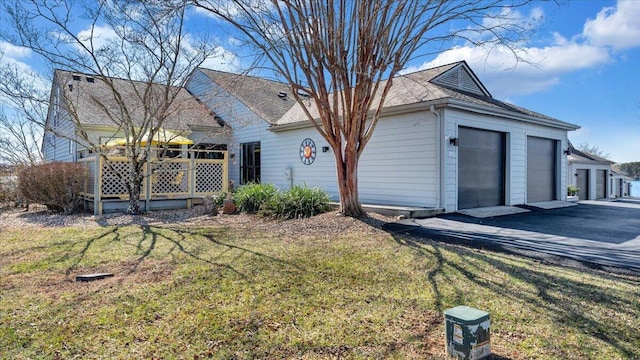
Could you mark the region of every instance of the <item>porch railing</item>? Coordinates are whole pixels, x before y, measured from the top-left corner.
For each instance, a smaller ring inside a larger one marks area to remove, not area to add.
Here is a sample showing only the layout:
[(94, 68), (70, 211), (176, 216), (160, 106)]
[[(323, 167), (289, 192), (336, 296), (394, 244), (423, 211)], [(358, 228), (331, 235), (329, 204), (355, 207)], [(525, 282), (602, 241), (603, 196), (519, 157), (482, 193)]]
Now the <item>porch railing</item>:
[[(228, 155), (226, 151), (207, 151), (201, 150), (197, 153), (205, 154), (214, 159), (197, 158), (192, 152), (189, 158), (152, 158), (145, 163), (143, 169), (144, 179), (140, 195), (140, 201), (158, 201), (170, 199), (187, 199), (187, 207), (191, 207), (191, 200), (219, 194), (228, 191)], [(129, 162), (126, 157), (116, 156), (103, 157), (95, 154), (78, 159), (78, 163), (83, 165), (87, 169), (84, 187), (83, 198), (94, 203), (94, 213), (101, 215), (104, 201), (128, 200), (129, 196), (125, 185), (129, 168)]]

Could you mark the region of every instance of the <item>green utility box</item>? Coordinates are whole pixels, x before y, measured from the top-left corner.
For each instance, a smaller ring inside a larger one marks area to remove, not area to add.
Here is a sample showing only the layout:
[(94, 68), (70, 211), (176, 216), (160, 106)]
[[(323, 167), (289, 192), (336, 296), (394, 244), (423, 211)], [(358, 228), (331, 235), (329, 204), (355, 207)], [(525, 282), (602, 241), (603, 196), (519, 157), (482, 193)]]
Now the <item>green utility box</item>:
[(448, 354), (458, 359), (473, 360), (484, 359), (490, 355), (490, 316), (487, 312), (466, 306), (459, 306), (444, 311), (445, 317), (445, 327), (446, 349)]

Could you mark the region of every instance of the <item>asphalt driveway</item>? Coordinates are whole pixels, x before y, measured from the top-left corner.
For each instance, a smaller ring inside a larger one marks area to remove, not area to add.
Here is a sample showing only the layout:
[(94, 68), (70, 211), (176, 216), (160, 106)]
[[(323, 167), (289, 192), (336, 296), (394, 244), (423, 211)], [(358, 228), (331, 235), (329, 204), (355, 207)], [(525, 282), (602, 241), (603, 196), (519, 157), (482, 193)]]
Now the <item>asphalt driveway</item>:
[(563, 259), (571, 259), (590, 266), (607, 268), (640, 274), (640, 200), (627, 199), (613, 202), (607, 201), (584, 201), (573, 207), (546, 210), (531, 208), (525, 213), (481, 219), (455, 213), (426, 219), (408, 219), (385, 226), (389, 232), (401, 232), (438, 241), (504, 250), (555, 262), (563, 262)]

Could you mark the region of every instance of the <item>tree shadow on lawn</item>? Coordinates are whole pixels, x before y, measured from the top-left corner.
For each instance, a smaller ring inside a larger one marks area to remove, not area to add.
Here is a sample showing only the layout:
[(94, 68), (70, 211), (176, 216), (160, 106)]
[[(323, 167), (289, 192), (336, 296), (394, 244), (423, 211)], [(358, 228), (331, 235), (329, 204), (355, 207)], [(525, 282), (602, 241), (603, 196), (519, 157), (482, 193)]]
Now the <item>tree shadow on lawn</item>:
[[(640, 337), (625, 319), (637, 319), (639, 315), (638, 307), (628, 303), (629, 299), (637, 299), (638, 291), (631, 290), (625, 295), (622, 290), (603, 291), (602, 287), (539, 271), (512, 263), (508, 257), (499, 253), (511, 253), (510, 249), (505, 248), (499, 249), (495, 246), (489, 250), (498, 251), (490, 257), (474, 249), (474, 245), (478, 248), (484, 248), (486, 244), (457, 240), (449, 236), (436, 236), (434, 241), (418, 233), (413, 233), (410, 228), (400, 229), (395, 231), (387, 230), (398, 244), (412, 248), (419, 254), (434, 262), (434, 267), (425, 274), (432, 288), (435, 297), (434, 304), (439, 313), (444, 311), (443, 303), (464, 304), (465, 293), (468, 289), (456, 287), (453, 301), (442, 296), (443, 286), (455, 286), (457, 280), (446, 274), (446, 268), (451, 269), (457, 278), (458, 273), (465, 279), (507, 301), (515, 303), (524, 302), (548, 315), (554, 323), (570, 327), (583, 334), (599, 339), (617, 350), (626, 358), (634, 358), (640, 356), (639, 349), (631, 344), (640, 344)], [(522, 289), (510, 289), (493, 274), (487, 274), (488, 269), (496, 269), (534, 288), (534, 293)], [(602, 272), (601, 277), (630, 285), (630, 289), (638, 289), (640, 279)], [(452, 250), (468, 261), (460, 262), (448, 260), (440, 250), (444, 247)], [(607, 310), (607, 314), (591, 314), (589, 303)], [(470, 239), (484, 235), (459, 231), (456, 237)], [(570, 349), (561, 349), (561, 339), (557, 339), (557, 344), (551, 344), (557, 350), (570, 352)], [(498, 236), (501, 243), (507, 243), (516, 239), (505, 236)], [(500, 328), (494, 323), (492, 331)]]
[[(66, 270), (67, 276), (81, 267), (87, 255), (93, 246), (103, 240), (109, 240), (109, 244), (126, 243), (134, 248), (132, 253), (137, 256), (127, 263), (127, 274), (134, 274), (144, 262), (152, 257), (161, 258), (169, 255), (173, 262), (178, 262), (177, 256), (180, 254), (222, 270), (228, 270), (247, 280), (247, 275), (236, 269), (232, 264), (242, 257), (247, 255), (257, 257), (278, 265), (298, 268), (298, 266), (278, 258), (220, 240), (215, 235), (179, 227), (156, 227), (148, 225), (139, 225), (141, 232), (136, 232), (123, 236), (116, 226), (87, 239), (57, 243), (53, 246), (63, 246), (61, 250), (56, 252), (58, 262), (72, 261)], [(214, 251), (207, 247), (202, 247), (202, 241), (197, 238), (205, 240), (207, 244), (212, 244), (218, 248)], [(81, 249), (74, 250), (79, 244), (83, 244)], [(230, 259), (222, 260), (228, 255), (234, 256)], [(165, 242), (160, 250), (159, 246), (161, 242)]]

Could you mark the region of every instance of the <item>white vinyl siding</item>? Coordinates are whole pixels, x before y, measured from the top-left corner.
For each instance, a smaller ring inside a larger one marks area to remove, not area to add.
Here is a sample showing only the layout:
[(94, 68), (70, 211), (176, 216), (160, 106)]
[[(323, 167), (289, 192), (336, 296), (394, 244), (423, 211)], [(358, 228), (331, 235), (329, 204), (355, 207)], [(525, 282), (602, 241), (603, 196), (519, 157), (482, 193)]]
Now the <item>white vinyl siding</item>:
[[(438, 203), (438, 167), (435, 118), (432, 114), (423, 112), (383, 118), (380, 120), (370, 141), (360, 159), (358, 171), (360, 201), (366, 204), (398, 205), (428, 207), (436, 207)], [(294, 185), (305, 185), (313, 187), (323, 187), (336, 201), (339, 197), (336, 182), (335, 160), (332, 149), (324, 153), (321, 148), (329, 146), (313, 128), (273, 133), (262, 138), (262, 182), (274, 183), (281, 188), (287, 188), (289, 184), (285, 176), (285, 169), (291, 169)], [(306, 138), (311, 138), (316, 143), (317, 153), (315, 161), (310, 165), (304, 165), (300, 159), (299, 152), (300, 144)]]
[[(199, 98), (226, 121), (232, 129), (229, 138), (229, 151), (236, 155), (229, 165), (230, 178), (239, 185), (240, 153), (241, 144), (259, 141), (261, 146), (261, 182), (275, 184), (278, 188), (287, 189), (293, 184), (324, 188), (334, 200), (338, 200), (338, 193), (334, 155), (331, 149), (323, 153), (323, 147), (329, 146), (315, 129), (310, 127), (301, 129), (279, 132), (269, 131), (269, 124), (244, 105), (225, 92), (197, 69), (187, 86), (190, 92)], [(364, 203), (432, 207), (438, 206), (438, 184), (439, 180), (435, 117), (428, 111), (382, 118), (360, 160), (359, 169), (359, 188), (360, 200)], [(317, 153), (314, 162), (310, 165), (303, 164), (299, 154), (301, 142), (309, 137), (316, 143)], [(293, 179), (288, 179), (286, 174), (289, 168)]]
[(43, 154), (46, 161), (52, 161), (71, 162), (75, 161), (75, 127), (73, 122), (66, 117), (66, 113), (61, 110), (50, 114), (55, 118), (49, 119), (49, 123), (52, 127), (51, 131), (47, 131), (47, 135), (43, 147)]
[(361, 199), (364, 203), (430, 207), (439, 207), (439, 168), (436, 117), (427, 111), (407, 114), (382, 118), (375, 130), (371, 140), (364, 151), (359, 164), (359, 188)]
[(229, 165), (229, 179), (234, 181), (235, 185), (240, 184), (240, 154), (241, 144), (251, 142), (261, 141), (262, 180), (265, 180), (265, 172), (274, 171), (268, 168), (266, 163), (264, 138), (272, 135), (267, 130), (268, 124), (247, 107), (212, 81), (197, 68), (187, 84), (187, 89), (209, 107), (214, 113), (222, 118), (230, 127), (227, 134), (220, 136), (221, 142), (226, 142), (230, 156)]

